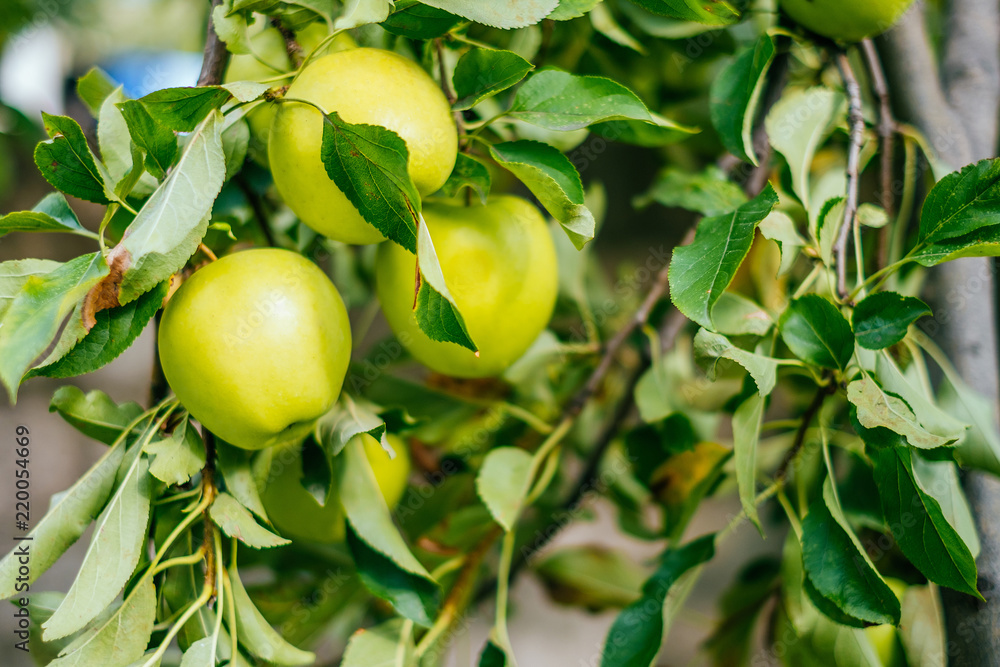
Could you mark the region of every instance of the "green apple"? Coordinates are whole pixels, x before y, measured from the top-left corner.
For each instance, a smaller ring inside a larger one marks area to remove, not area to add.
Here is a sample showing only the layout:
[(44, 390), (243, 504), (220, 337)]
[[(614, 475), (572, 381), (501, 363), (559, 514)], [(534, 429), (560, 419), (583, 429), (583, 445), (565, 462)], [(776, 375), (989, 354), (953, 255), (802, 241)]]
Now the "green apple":
[[(308, 65), (288, 89), (285, 98), (307, 100), (327, 112), (337, 112), (347, 123), (379, 125), (394, 130), (405, 142), (409, 151), (408, 170), (421, 196), (439, 190), (451, 173), (457, 156), (457, 130), (447, 99), (434, 81), (415, 63), (393, 52), (369, 48), (357, 48), (325, 56)], [(323, 123), (319, 111), (310, 105), (288, 101), (280, 104), (273, 120), (268, 153), (273, 178), (282, 197), (301, 220), (321, 234), (346, 243), (367, 244), (384, 240), (383, 234), (364, 220), (354, 206), (329, 177), (320, 156)]]
[(841, 42), (856, 42), (868, 37), (882, 33), (893, 25), (912, 4), (913, 0), (781, 0), (781, 7), (786, 14), (802, 26), (818, 34)]
[[(272, 450), (269, 472), (266, 482), (260, 490), (263, 504), (268, 517), (283, 535), (294, 540), (304, 540), (328, 544), (343, 541), (345, 532), (343, 510), (338, 499), (332, 495), (324, 506), (302, 486), (303, 466), (300, 444), (286, 446)], [(391, 458), (378, 441), (365, 433), (355, 437), (362, 438), (366, 456), (371, 466), (383, 497), (390, 509), (395, 508), (405, 491), (411, 464), (408, 450), (401, 438), (392, 434), (386, 436), (396, 455)]]
[(457, 344), (433, 341), (418, 327), (413, 310), (415, 279), (415, 256), (395, 243), (383, 243), (376, 256), (377, 293), (388, 322), (399, 338), (417, 360), (437, 372), (458, 377), (488, 377), (500, 374), (523, 354), (549, 323), (559, 286), (555, 249), (544, 218), (532, 204), (518, 197), (498, 195), (484, 205), (467, 206), (453, 201), (424, 205), (423, 214), (440, 262), (445, 280), (473, 340), (479, 348), (479, 356)]
[(295, 252), (279, 249), (253, 249), (226, 256), (196, 271), (170, 299), (164, 311), (158, 335), (159, 357), (165, 376), (174, 393), (191, 415), (223, 440), (246, 449), (257, 449), (300, 440), (309, 432), (316, 419), (327, 412), (339, 396), (351, 353), (351, 334), (347, 313), (339, 292), (318, 266)]

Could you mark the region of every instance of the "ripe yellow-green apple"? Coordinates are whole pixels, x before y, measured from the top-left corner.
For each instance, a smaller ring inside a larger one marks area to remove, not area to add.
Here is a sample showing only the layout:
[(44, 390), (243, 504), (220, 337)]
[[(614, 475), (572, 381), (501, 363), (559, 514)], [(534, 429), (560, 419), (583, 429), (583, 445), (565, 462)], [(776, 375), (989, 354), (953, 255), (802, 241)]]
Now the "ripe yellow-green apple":
[(227, 255), (196, 271), (171, 297), (164, 311), (158, 335), (159, 356), (165, 377), (179, 400), (192, 416), (222, 439), (246, 450), (299, 441), (309, 432), (316, 419), (326, 413), (339, 396), (351, 353), (351, 335), (347, 313), (339, 292), (318, 266), (295, 252), (279, 249), (254, 249)]
[[(898, 639), (898, 632), (896, 627), (890, 624), (884, 624), (866, 627), (864, 631), (884, 667), (902, 667), (906, 664), (901, 644)], [(907, 590), (907, 584), (901, 580), (886, 577), (885, 581), (896, 596), (902, 602)]]
[(912, 4), (913, 0), (781, 0), (781, 7), (788, 16), (804, 27), (818, 34), (841, 42), (854, 42), (882, 33), (893, 25)]
[[(284, 39), (277, 29), (269, 27), (251, 36), (250, 44), (253, 54), (239, 54), (232, 56), (225, 75), (225, 82), (268, 80), (274, 87), (290, 83), (293, 65), (287, 52)], [(268, 138), (276, 104), (265, 101), (250, 111), (246, 117), (251, 133), (251, 155), (266, 166)], [(295, 34), (305, 56), (311, 53), (328, 35), (327, 25), (322, 22), (314, 22)], [(346, 33), (339, 33), (317, 56), (355, 47), (355, 41)], [(274, 79), (284, 73), (290, 73), (285, 79)]]
[[(392, 130), (404, 140), (408, 150), (408, 171), (420, 195), (431, 194), (443, 185), (454, 167), (457, 151), (457, 132), (448, 101), (436, 83), (415, 63), (393, 52), (369, 48), (358, 48), (327, 55), (306, 66), (288, 90), (284, 98), (309, 101), (328, 113), (335, 112), (347, 123), (378, 125)], [(268, 154), (274, 181), (282, 197), (301, 220), (318, 232), (330, 238), (348, 243), (369, 244), (384, 240), (382, 234), (365, 220), (330, 178), (320, 157), (323, 128), (321, 113), (312, 106), (287, 100), (279, 105), (272, 123)]]
[[(294, 540), (304, 540), (328, 544), (343, 541), (345, 532), (343, 509), (337, 497), (332, 494), (324, 505), (320, 505), (318, 500), (304, 488), (301, 482), (303, 475), (303, 459), (300, 445), (294, 444), (272, 450), (269, 474), (260, 492), (267, 516), (283, 535)], [(411, 465), (408, 449), (402, 439), (392, 433), (386, 436), (396, 455), (391, 458), (378, 441), (368, 434), (354, 436), (363, 440), (365, 454), (372, 468), (381, 493), (390, 509), (394, 508), (401, 498), (406, 487)]]
[(376, 257), (377, 294), (389, 324), (414, 357), (429, 368), (445, 375), (472, 378), (499, 375), (523, 354), (549, 323), (556, 299), (558, 279), (555, 249), (544, 218), (532, 204), (518, 197), (498, 195), (483, 205), (468, 206), (452, 201), (424, 205), (423, 213), (448, 288), (464, 318), (470, 336), (479, 349), (479, 356), (455, 343), (433, 341), (419, 327), (412, 307), (415, 283), (415, 256), (395, 243), (390, 242), (380, 245)]

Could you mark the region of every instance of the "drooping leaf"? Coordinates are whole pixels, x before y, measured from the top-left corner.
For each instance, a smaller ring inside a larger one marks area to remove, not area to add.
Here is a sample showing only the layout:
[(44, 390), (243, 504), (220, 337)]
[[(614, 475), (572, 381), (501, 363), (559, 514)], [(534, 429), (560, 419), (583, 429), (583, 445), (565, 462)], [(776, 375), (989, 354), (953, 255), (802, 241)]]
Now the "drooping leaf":
[(867, 297), (857, 304), (852, 316), (852, 325), (859, 345), (865, 348), (876, 350), (888, 347), (900, 342), (905, 338), (908, 327), (922, 316), (931, 314), (931, 310), (924, 302), (914, 297), (906, 297), (894, 292), (877, 292)]
[(231, 566), (227, 569), (236, 610), (236, 632), (241, 644), (252, 654), (273, 664), (291, 666), (315, 664), (316, 656), (312, 652), (304, 651), (288, 643), (267, 621), (251, 600), (239, 576), (236, 566)]
[(825, 88), (817, 87), (805, 90), (789, 90), (772, 108), (764, 121), (770, 143), (785, 159), (789, 166), (792, 179), (792, 189), (807, 210), (811, 210), (809, 175), (815, 153), (830, 131), (844, 103), (843, 94)]
[(1000, 159), (977, 162), (942, 178), (931, 190), (925, 199), (921, 214), (918, 238), (919, 245), (939, 242), (964, 236), (984, 227), (994, 227), (1000, 223)]
[(948, 661), (948, 650), (944, 614), (938, 592), (930, 585), (908, 587), (902, 601), (902, 616), (900, 624), (900, 637), (908, 663), (914, 665), (946, 665)]
[(379, 23), (387, 19), (393, 8), (393, 0), (346, 0), (342, 11), (334, 23), (334, 30), (347, 30), (374, 23)]
[(867, 375), (850, 383), (847, 388), (847, 399), (857, 408), (857, 420), (865, 429), (885, 428), (904, 437), (909, 445), (922, 449), (931, 449), (952, 444), (957, 440), (958, 435), (948, 436), (939, 435), (929, 431), (923, 426), (911, 407), (901, 398), (885, 391), (872, 377)]
[(552, 130), (566, 131), (580, 129), (598, 122), (616, 120), (637, 120), (655, 124), (656, 120), (642, 101), (629, 89), (613, 80), (597, 76), (576, 75), (556, 69), (543, 69), (531, 75), (519, 88), (508, 113), (514, 118)]
[(213, 110), (217, 110), (232, 95), (229, 91), (219, 86), (165, 88), (149, 94), (138, 100), (145, 108), (153, 120), (170, 130), (184, 132), (192, 132), (207, 119)]
[(594, 237), (596, 224), (594, 216), (585, 204), (584, 189), (578, 172), (569, 159), (557, 149), (545, 143), (528, 140), (520, 140), (493, 145), (490, 149), (491, 154), (499, 164), (517, 176), (560, 223), (575, 246), (580, 249)]
[(476, 483), (477, 491), (480, 497), (498, 523), (508, 532), (512, 529), (516, 521), (532, 481), (529, 475), (532, 458), (528, 452), (520, 448), (507, 446), (493, 449), (487, 455), (477, 476)]
[(608, 608), (622, 608), (634, 602), (639, 596), (645, 577), (643, 570), (629, 555), (621, 551), (598, 545), (582, 545), (562, 548), (547, 556), (533, 567), (552, 597), (560, 603), (583, 607), (589, 610), (602, 610)]
[(970, 551), (959, 535), (946, 520), (937, 501), (925, 493), (918, 485), (912, 467), (912, 450), (905, 448), (869, 449), (868, 453), (874, 464), (875, 475), (886, 520), (898, 545), (904, 554), (929, 580), (982, 599), (976, 587), (977, 575), (976, 565)]
[(711, 25), (727, 25), (735, 23), (740, 20), (740, 14), (733, 4), (724, 0), (630, 0), (635, 4), (653, 13), (685, 21), (691, 21)]
[(116, 403), (106, 394), (99, 390), (93, 390), (85, 394), (76, 386), (66, 385), (56, 390), (50, 402), (49, 412), (57, 411), (72, 426), (89, 437), (109, 445), (113, 443), (125, 428), (143, 412), (142, 406), (134, 402)]
[(380, 24), (383, 29), (392, 34), (403, 36), (412, 39), (432, 39), (442, 36), (463, 21), (460, 17), (416, 0), (396, 0), (394, 12), (384, 21)]
[(23, 211), (13, 212), (0, 217), (0, 237), (12, 232), (65, 232), (95, 238), (95, 234), (84, 228), (62, 194), (57, 192), (48, 194), (30, 211)]
[(96, 523), (94, 534), (79, 571), (63, 602), (44, 626), (43, 638), (50, 639), (63, 637), (84, 627), (114, 600), (126, 584), (136, 566), (145, 543), (152, 488), (147, 461), (137, 447), (125, 457), (119, 476), (118, 485)]
[(643, 207), (654, 201), (668, 207), (677, 207), (700, 213), (706, 216), (714, 216), (726, 213), (745, 203), (748, 199), (740, 187), (729, 180), (723, 171), (713, 166), (701, 172), (691, 172), (687, 170), (673, 167), (667, 169), (657, 177), (650, 189), (634, 201), (635, 206)]
[(492, 179), (488, 168), (482, 161), (465, 153), (459, 153), (453, 171), (445, 183), (441, 188), (440, 193), (446, 197), (455, 197), (463, 187), (467, 187), (477, 194), (481, 202), (485, 204), (490, 191)]
[(37, 145), (34, 154), (35, 163), (46, 180), (57, 189), (76, 197), (99, 204), (107, 204), (111, 202), (107, 188), (106, 173), (93, 154), (78, 123), (69, 117), (52, 115), (42, 112), (45, 129), (50, 139)]
[(168, 127), (158, 122), (152, 117), (143, 103), (134, 99), (117, 104), (127, 125), (132, 141), (146, 152), (146, 166), (152, 174), (158, 178), (162, 178), (176, 156), (178, 146), (176, 136)]
[(744, 350), (736, 346), (724, 336), (701, 328), (696, 335), (694, 342), (694, 350), (696, 358), (706, 371), (710, 380), (715, 380), (717, 368), (721, 360), (725, 359), (736, 363), (743, 367), (754, 380), (762, 397), (770, 394), (774, 390), (778, 364), (776, 360)]
[(822, 296), (815, 294), (808, 294), (791, 302), (779, 319), (779, 329), (782, 339), (796, 357), (806, 362), (827, 368), (845, 370), (854, 353), (854, 336), (850, 325), (833, 303)]
[(97, 134), (101, 157), (107, 169), (106, 185), (113, 190), (119, 198), (124, 198), (131, 194), (148, 195), (155, 187), (155, 182), (151, 176), (145, 174), (141, 151), (134, 145), (130, 136), (128, 126), (118, 105), (128, 99), (120, 85), (105, 101), (101, 108), (98, 120)]
[(421, 279), (416, 301), (415, 318), (420, 329), (432, 340), (455, 343), (475, 352), (478, 348), (469, 333), (464, 320), (448, 288), (426, 223), (421, 219), (417, 232), (417, 262)]
[(910, 259), (924, 266), (935, 266), (942, 263), (965, 257), (991, 257), (1000, 256), (1000, 226), (995, 225), (981, 228), (968, 234), (936, 242), (927, 243), (920, 246), (910, 255)]
[(373, 593), (385, 598), (404, 616), (417, 623), (429, 625), (433, 621), (437, 587), (430, 575), (409, 549), (393, 522), (388, 508), (380, 491), (360, 440), (351, 440), (338, 458), (337, 477), (341, 503), (346, 513), (348, 525), (348, 544), (355, 555), (365, 552), (366, 558), (355, 558), (362, 580)]
[(421, 0), (425, 4), (485, 25), (503, 29), (520, 28), (540, 22), (557, 6), (559, 0), (510, 0), (502, 4), (488, 3), (477, 0)]
[(340, 667), (410, 667), (415, 663), (414, 646), (412, 632), (404, 641), (403, 636), (403, 619), (392, 619), (372, 628), (357, 630), (351, 637), (348, 643)]
[(50, 667), (92, 667), (96, 665), (127, 665), (139, 659), (145, 651), (153, 630), (156, 608), (156, 591), (151, 579), (146, 579), (134, 587), (122, 604), (104, 621), (78, 638), (68, 647), (65, 655), (50, 663)]
[(67, 317), (78, 305), (89, 291), (107, 272), (107, 267), (98, 252), (78, 257), (57, 267), (48, 274), (28, 276), (7, 308), (0, 327), (0, 377), (14, 402), (20, 382), (32, 364), (52, 343)]
[(595, 123), (589, 127), (592, 132), (609, 140), (649, 148), (656, 148), (674, 144), (684, 140), (700, 132), (699, 128), (682, 124), (656, 113), (650, 112), (652, 122), (641, 120), (612, 120)]
[(318, 421), (316, 431), (319, 440), (331, 457), (339, 454), (352, 438), (361, 434), (366, 434), (381, 442), (384, 449), (391, 449), (386, 436), (385, 421), (375, 413), (375, 406), (344, 396), (331, 410)]
[(222, 474), (227, 491), (231, 494), (245, 507), (265, 521), (269, 522), (250, 464), (251, 453), (245, 450), (216, 439), (216, 449), (218, 456), (218, 468)]
[(241, 505), (235, 498), (227, 493), (221, 492), (210, 507), (210, 515), (214, 521), (224, 533), (239, 540), (248, 546), (256, 549), (269, 548), (290, 544), (291, 542), (269, 531), (258, 524), (248, 510)]
[(774, 323), (768, 311), (755, 302), (733, 291), (725, 291), (712, 309), (712, 319), (716, 332), (728, 336), (742, 336), (746, 335), (763, 336), (770, 330)]
[(712, 83), (710, 94), (710, 110), (712, 122), (723, 144), (733, 155), (752, 164), (757, 164), (753, 143), (753, 126), (767, 73), (775, 54), (774, 44), (769, 34), (764, 34), (756, 42), (741, 53), (719, 73)]
[(756, 505), (756, 494), (757, 456), (761, 425), (765, 406), (765, 398), (761, 393), (749, 395), (737, 409), (732, 418), (733, 446), (738, 492), (743, 510), (749, 519), (763, 532), (758, 516)]
[(462, 56), (456, 65), (453, 77), (455, 93), (458, 99), (451, 107), (456, 110), (470, 109), (481, 101), (511, 87), (523, 79), (534, 67), (531, 63), (511, 51), (473, 48)]
[[(161, 306), (170, 284), (166, 281), (126, 305), (100, 311), (95, 316), (95, 322), (90, 331), (63, 356), (57, 360), (29, 371), (28, 377), (41, 376), (56, 378), (63, 378), (83, 375), (101, 368), (115, 359), (132, 345)], [(52, 353), (45, 361), (53, 357)]]
[(650, 667), (654, 665), (664, 637), (669, 628), (667, 608), (680, 591), (690, 592), (683, 575), (692, 573), (699, 565), (713, 558), (715, 550), (713, 533), (688, 543), (682, 547), (668, 550), (662, 557), (657, 570), (643, 587), (642, 596), (618, 615), (610, 629), (603, 648), (601, 667)]
[(777, 243), (781, 253), (781, 261), (778, 273), (779, 277), (789, 273), (797, 258), (800, 248), (806, 245), (806, 241), (799, 233), (793, 220), (785, 213), (781, 211), (773, 211), (759, 224), (759, 229), (764, 237)]
[(200, 434), (186, 417), (174, 430), (170, 437), (154, 440), (145, 446), (146, 453), (152, 457), (149, 470), (152, 475), (167, 485), (180, 485), (186, 483), (205, 466), (205, 445)]
[(584, 16), (604, 0), (560, 0), (558, 7), (551, 12), (547, 18), (554, 21), (565, 21)]
[[(111, 448), (53, 503), (46, 514), (27, 536), (32, 538), (30, 571), (26, 583), (30, 585), (53, 564), (71, 546), (77, 541), (104, 506), (113, 487), (117, 472), (125, 453), (125, 446), (123, 442)], [(6, 599), (17, 593), (19, 561), (18, 549), (14, 547), (0, 562), (0, 599)]]
[(391, 130), (375, 125), (351, 124), (344, 121), (334, 112), (323, 117), (321, 158), (330, 177), (365, 219), (387, 237), (412, 252), (416, 252), (418, 218), (421, 208), (421, 201), (417, 189), (407, 171), (408, 150), (402, 138)]
[(948, 522), (960, 536), (974, 558), (978, 558), (981, 548), (977, 528), (960, 481), (956, 464), (950, 461), (931, 461), (919, 456), (911, 457), (915, 478), (921, 489), (939, 503), (942, 513)]
[(751, 247), (757, 226), (779, 201), (775, 192), (769, 184), (757, 197), (728, 214), (705, 218), (699, 224), (694, 241), (689, 245), (675, 248), (669, 271), (670, 294), (673, 302), (682, 313), (705, 328), (712, 329), (712, 309), (731, 282)]
[(828, 478), (824, 485), (823, 496), (812, 503), (802, 525), (802, 554), (805, 573), (816, 592), (843, 613), (853, 618), (873, 624), (898, 624), (900, 619), (900, 602), (875, 568), (863, 547), (844, 516)]

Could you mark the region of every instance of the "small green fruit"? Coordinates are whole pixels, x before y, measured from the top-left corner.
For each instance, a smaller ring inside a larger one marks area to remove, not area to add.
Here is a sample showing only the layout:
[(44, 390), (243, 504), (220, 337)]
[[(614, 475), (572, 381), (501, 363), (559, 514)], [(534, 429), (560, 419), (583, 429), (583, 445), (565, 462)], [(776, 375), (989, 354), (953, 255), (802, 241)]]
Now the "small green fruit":
[(842, 42), (856, 42), (868, 37), (874, 36), (887, 30), (899, 19), (914, 0), (781, 0), (781, 7), (788, 16), (807, 29), (820, 35)]

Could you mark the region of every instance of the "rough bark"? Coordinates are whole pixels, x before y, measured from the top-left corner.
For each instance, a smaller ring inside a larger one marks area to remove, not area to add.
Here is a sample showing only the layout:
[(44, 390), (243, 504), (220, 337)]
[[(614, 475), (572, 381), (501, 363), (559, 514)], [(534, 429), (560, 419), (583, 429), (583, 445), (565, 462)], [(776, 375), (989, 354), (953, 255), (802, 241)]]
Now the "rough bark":
[[(998, 129), (997, 115), (1000, 104), (1000, 3), (996, 0), (951, 0), (940, 72), (928, 38), (922, 6), (916, 7), (879, 42), (887, 56), (898, 114), (918, 126), (926, 134), (937, 154), (954, 168), (995, 155)], [(936, 323), (940, 326), (935, 336), (968, 384), (999, 406), (996, 303), (993, 259), (966, 259), (942, 265), (931, 278)], [(983, 543), (978, 561), (980, 590), (988, 601), (984, 604), (949, 590), (942, 590), (948, 637), (949, 664), (960, 667), (1000, 667), (1000, 527), (994, 519), (1000, 507), (1000, 480), (971, 470), (964, 475), (964, 484)]]

